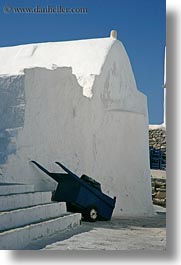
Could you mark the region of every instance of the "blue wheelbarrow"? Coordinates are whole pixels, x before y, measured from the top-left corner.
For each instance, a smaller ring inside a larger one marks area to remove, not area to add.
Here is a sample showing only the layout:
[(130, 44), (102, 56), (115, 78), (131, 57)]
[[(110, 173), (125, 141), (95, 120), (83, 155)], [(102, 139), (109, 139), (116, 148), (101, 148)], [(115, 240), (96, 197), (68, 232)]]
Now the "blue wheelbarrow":
[(83, 174), (80, 178), (68, 169), (62, 164), (58, 162), (55, 163), (60, 166), (66, 173), (51, 173), (38, 163), (36, 161), (32, 161), (35, 165), (48, 175), (55, 180), (58, 184), (56, 191), (53, 192), (52, 199), (54, 201), (62, 202), (66, 202), (67, 210), (71, 212), (81, 212), (84, 219), (93, 222), (97, 220), (110, 220), (114, 209), (116, 201), (116, 197), (112, 198), (102, 192), (100, 183), (89, 177)]

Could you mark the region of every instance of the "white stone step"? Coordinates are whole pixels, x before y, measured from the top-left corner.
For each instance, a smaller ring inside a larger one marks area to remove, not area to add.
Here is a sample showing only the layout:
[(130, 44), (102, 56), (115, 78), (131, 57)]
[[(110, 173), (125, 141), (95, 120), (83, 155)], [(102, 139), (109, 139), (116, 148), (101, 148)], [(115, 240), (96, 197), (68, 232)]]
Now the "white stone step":
[(51, 203), (43, 205), (39, 205), (31, 207), (4, 212), (0, 212), (0, 231), (4, 231), (10, 229), (19, 227), (24, 226), (28, 224), (35, 223), (45, 220), (53, 218), (58, 217), (66, 213), (66, 203), (64, 202), (59, 202), (55, 203)]
[(34, 192), (34, 185), (28, 185), (13, 183), (0, 183), (0, 195), (5, 195), (16, 194), (21, 193)]
[(52, 194), (51, 192), (35, 192), (31, 193), (27, 193), (8, 195), (4, 195), (0, 196), (0, 210), (1, 212), (4, 211), (21, 208), (38, 205), (41, 204), (45, 204), (51, 202), (51, 198)]
[(42, 238), (46, 238), (55, 234), (61, 231), (66, 231), (67, 229), (71, 229), (76, 226), (80, 225), (81, 215), (82, 214), (77, 213), (75, 214), (68, 214), (64, 216), (46, 221), (41, 222), (39, 223), (28, 225), (23, 227), (10, 230), (0, 233), (0, 249), (3, 250), (7, 249), (8, 250), (20, 250), (26, 248), (31, 242), (31, 244)]

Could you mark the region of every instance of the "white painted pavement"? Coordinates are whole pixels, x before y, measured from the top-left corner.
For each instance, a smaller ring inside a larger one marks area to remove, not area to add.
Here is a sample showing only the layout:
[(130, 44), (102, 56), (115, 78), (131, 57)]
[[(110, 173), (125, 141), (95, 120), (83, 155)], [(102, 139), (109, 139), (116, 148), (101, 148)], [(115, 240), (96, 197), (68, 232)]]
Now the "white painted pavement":
[(53, 244), (47, 245), (43, 250), (138, 250), (147, 251), (151, 250), (162, 251), (166, 251), (166, 226), (165, 213), (161, 213), (154, 217), (142, 218), (136, 218), (128, 219), (114, 218), (109, 222), (101, 222), (91, 223), (83, 222), (82, 227), (85, 232), (80, 233), (62, 241), (57, 242)]

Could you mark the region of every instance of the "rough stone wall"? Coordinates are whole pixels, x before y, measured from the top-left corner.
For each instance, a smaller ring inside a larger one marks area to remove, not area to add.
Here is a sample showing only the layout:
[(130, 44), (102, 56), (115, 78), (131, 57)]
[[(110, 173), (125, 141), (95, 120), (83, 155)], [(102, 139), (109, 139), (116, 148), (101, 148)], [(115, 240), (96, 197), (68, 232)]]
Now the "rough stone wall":
[(152, 148), (159, 150), (161, 150), (165, 155), (166, 153), (166, 131), (164, 127), (156, 129), (149, 129), (149, 147)]
[(152, 177), (152, 196), (153, 202), (154, 204), (159, 205), (165, 207), (166, 207), (166, 178), (158, 178)]
[[(166, 131), (164, 127), (159, 127), (161, 128), (154, 128), (156, 129), (150, 128), (149, 131), (149, 147), (157, 150), (160, 150), (162, 154), (164, 154), (166, 159)], [(155, 178), (153, 175), (152, 177), (152, 195), (153, 203), (161, 206), (166, 207), (166, 178)]]

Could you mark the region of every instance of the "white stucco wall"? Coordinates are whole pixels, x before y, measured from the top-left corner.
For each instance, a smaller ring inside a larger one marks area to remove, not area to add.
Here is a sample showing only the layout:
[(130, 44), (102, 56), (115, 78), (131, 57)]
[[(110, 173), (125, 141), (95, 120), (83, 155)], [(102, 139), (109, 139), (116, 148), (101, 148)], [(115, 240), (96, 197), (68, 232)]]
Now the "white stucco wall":
[[(94, 81), (91, 88), (92, 97), (83, 95), (83, 88), (78, 81), (78, 77), (73, 72), (73, 67), (62, 67), (51, 70), (40, 68), (26, 69), (23, 83), (24, 89), (22, 95), (24, 107), (23, 117), (14, 137), (14, 152), (7, 152), (7, 160), (1, 167), (6, 180), (34, 184), (37, 190), (54, 189), (55, 183), (49, 177), (37, 170), (29, 161), (33, 159), (41, 163), (48, 169), (55, 172), (61, 170), (53, 161), (60, 161), (78, 175), (85, 174), (89, 175), (101, 182), (103, 191), (111, 196), (116, 196), (117, 200), (114, 214), (125, 216), (145, 215), (152, 214), (151, 185), (148, 150), (148, 126), (146, 97), (136, 89), (136, 85), (129, 60), (122, 44), (116, 40), (105, 57), (99, 73), (94, 74)], [(16, 103), (19, 96), (15, 95)], [(8, 78), (5, 84), (8, 88)], [(9, 145), (7, 143), (6, 151)]]

